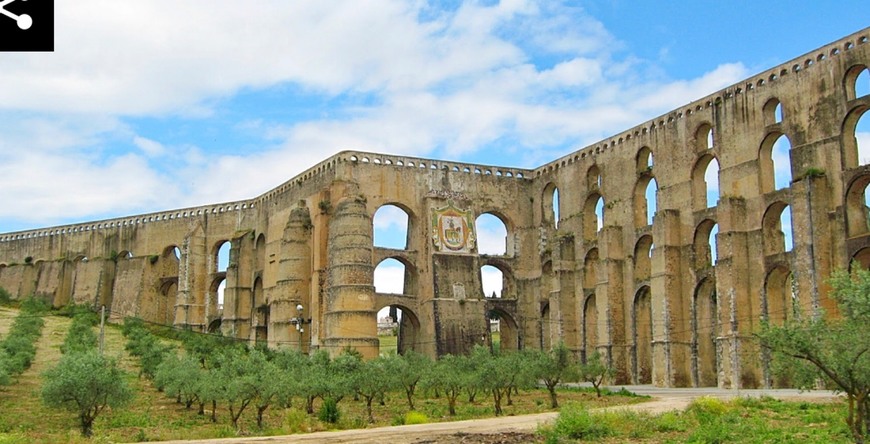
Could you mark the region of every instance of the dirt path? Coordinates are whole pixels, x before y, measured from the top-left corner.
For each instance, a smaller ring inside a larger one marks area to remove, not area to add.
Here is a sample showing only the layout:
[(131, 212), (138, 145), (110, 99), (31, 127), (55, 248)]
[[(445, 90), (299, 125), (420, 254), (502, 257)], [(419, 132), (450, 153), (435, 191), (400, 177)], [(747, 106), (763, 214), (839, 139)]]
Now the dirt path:
[[(554, 420), (558, 412), (463, 421), (326, 432), (284, 436), (221, 439), (195, 442), (220, 443), (310, 443), (413, 444), (435, 444), (461, 442), (467, 443), (514, 444), (532, 442), (537, 438), (533, 434), (539, 425)], [(627, 389), (638, 393), (653, 396), (653, 400), (644, 403), (610, 407), (601, 410), (629, 410), (649, 412), (654, 414), (686, 408), (693, 399), (699, 396), (714, 396), (725, 399), (740, 396), (770, 396), (783, 399), (809, 399), (824, 400), (836, 397), (830, 392), (799, 392), (795, 390), (725, 390), (712, 388), (698, 389), (668, 389), (645, 386), (634, 386)], [(190, 443), (194, 441), (170, 441), (163, 444), (173, 444)]]

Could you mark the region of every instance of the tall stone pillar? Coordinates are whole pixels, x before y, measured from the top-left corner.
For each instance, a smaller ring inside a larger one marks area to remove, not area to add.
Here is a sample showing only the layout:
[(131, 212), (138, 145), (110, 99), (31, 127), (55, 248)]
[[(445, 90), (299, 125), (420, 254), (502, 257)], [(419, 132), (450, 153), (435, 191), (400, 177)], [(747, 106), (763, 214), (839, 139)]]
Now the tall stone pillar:
[(753, 333), (758, 328), (761, 317), (761, 297), (758, 291), (754, 294), (751, 289), (753, 280), (763, 283), (763, 267), (759, 267), (758, 258), (761, 254), (758, 237), (754, 249), (754, 263), (750, 264), (750, 246), (753, 242), (745, 226), (748, 219), (745, 200), (738, 198), (720, 198), (718, 214), (722, 215), (719, 221), (720, 230), (717, 236), (716, 288), (718, 301), (719, 321), (721, 335), (717, 339), (717, 347), (719, 360), (719, 388), (758, 388), (762, 382), (762, 376), (759, 347)]
[(617, 371), (614, 381), (617, 384), (627, 384), (630, 380), (630, 376), (626, 370), (629, 366), (627, 347), (625, 298), (623, 280), (625, 260), (622, 245), (622, 228), (618, 226), (608, 226), (601, 229), (598, 246), (600, 255), (599, 280), (596, 289), (596, 301), (598, 313), (598, 335), (599, 339), (598, 350)]
[[(550, 303), (551, 311), (556, 310), (558, 315), (556, 324), (559, 328), (559, 336), (564, 343), (576, 356), (580, 356), (581, 343), (579, 330), (580, 326), (579, 316), (581, 301), (583, 300), (582, 283), (578, 286), (575, 282), (574, 237), (564, 237), (559, 239), (559, 258), (554, 261), (553, 270), (557, 275), (559, 282), (559, 291), (551, 296)], [(574, 289), (580, 289), (579, 296)]]
[[(303, 200), (291, 212), (284, 230), (281, 245), (281, 258), (279, 264), (279, 277), (270, 304), (270, 322), (268, 328), (268, 342), (270, 347), (285, 348), (307, 351), (311, 341), (305, 340), (310, 337), (311, 329), (307, 320), (313, 318), (310, 294), (311, 282), (311, 250), (310, 246), (312, 225), (310, 215)], [(293, 320), (299, 323), (299, 318), (306, 320), (297, 327)], [(301, 313), (297, 309), (298, 304), (304, 308)]]
[(372, 256), (372, 222), (362, 196), (344, 198), (339, 202), (329, 223), (327, 289), (324, 320), (325, 326), (325, 338), (322, 344), (332, 356), (338, 355), (345, 347), (355, 348), (366, 358), (376, 358), (379, 347), (374, 294)]
[(253, 296), (251, 279), (252, 275), (252, 242), (250, 233), (246, 233), (236, 238), (232, 239), (229, 262), (226, 273), (226, 284), (224, 296), (224, 306), (222, 328), (224, 335), (238, 338), (251, 339), (252, 328), (251, 323), (253, 316)]
[(202, 226), (198, 224), (185, 238), (181, 248), (182, 253), (179, 265), (178, 278), (178, 290), (175, 311), (174, 325), (180, 327), (191, 328), (198, 331), (203, 331), (207, 328), (206, 309), (206, 301), (208, 273), (207, 268), (208, 255), (205, 243), (205, 237)]
[[(670, 387), (675, 385), (678, 379), (675, 365), (677, 357), (684, 354), (674, 348), (675, 334), (680, 327), (675, 327), (674, 320), (681, 318), (683, 291), (681, 271), (683, 267), (682, 262), (682, 251), (680, 211), (671, 209), (659, 210), (656, 216), (653, 238), (655, 244), (652, 255), (650, 284), (652, 312), (652, 351), (653, 357), (652, 380), (653, 384), (660, 387)], [(687, 356), (683, 359), (688, 362)]]

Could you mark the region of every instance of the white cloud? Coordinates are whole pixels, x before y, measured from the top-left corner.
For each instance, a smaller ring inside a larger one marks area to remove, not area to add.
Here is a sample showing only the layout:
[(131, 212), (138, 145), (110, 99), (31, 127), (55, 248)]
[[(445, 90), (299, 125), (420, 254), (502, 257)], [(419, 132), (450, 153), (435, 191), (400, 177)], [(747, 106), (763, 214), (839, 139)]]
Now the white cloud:
[(501, 297), (503, 288), (503, 273), (498, 269), (491, 266), (483, 266), (481, 269), (481, 277), (482, 289), (486, 297), (491, 297), (495, 293), (496, 297)]
[(392, 294), (402, 294), (404, 290), (404, 265), (393, 259), (389, 259), (382, 262), (374, 269), (374, 281), (375, 291), (379, 293)]
[(133, 137), (133, 143), (143, 151), (147, 156), (152, 157), (158, 157), (163, 155), (166, 151), (165, 147), (160, 143), (153, 140), (138, 136)]
[[(166, 0), (126, 0), (122, 2), (82, 1), (56, 4), (56, 52), (50, 55), (30, 53), (7, 54), (0, 76), (0, 113), (9, 116), (0, 125), (0, 195), (5, 203), (0, 218), (26, 220), (42, 224), (97, 215), (148, 211), (255, 197), (340, 150), (353, 149), (456, 159), (489, 149), (506, 162), (530, 166), (623, 129), (738, 80), (747, 74), (741, 64), (723, 65), (698, 79), (670, 82), (644, 74), (644, 63), (629, 56), (615, 60), (612, 53), (622, 45), (596, 20), (579, 8), (521, 0), (503, 1), (491, 6), (468, 2), (453, 11), (440, 11), (421, 21), (431, 7), (421, 2), (372, 0), (363, 7), (351, 0), (332, 2), (263, 0), (245, 8), (230, 0), (173, 2)], [(251, 134), (253, 150), (217, 153), (200, 140), (177, 144), (164, 134), (141, 131), (130, 121), (141, 117), (162, 119), (170, 126), (192, 121), (209, 123), (242, 92), (258, 94), (290, 85), (324, 101), (347, 97), (352, 104), (294, 121), (273, 120), (252, 108), (250, 118), (236, 123), (231, 130)], [(552, 63), (536, 65), (535, 51), (543, 52)]]

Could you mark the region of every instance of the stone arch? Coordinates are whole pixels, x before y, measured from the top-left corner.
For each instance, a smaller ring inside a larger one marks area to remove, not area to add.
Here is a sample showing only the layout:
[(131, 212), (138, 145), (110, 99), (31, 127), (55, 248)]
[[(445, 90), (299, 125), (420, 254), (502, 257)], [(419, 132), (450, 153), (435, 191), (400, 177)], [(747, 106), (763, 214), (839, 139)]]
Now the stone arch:
[(718, 333), (718, 308), (715, 280), (711, 278), (705, 278), (698, 283), (695, 289), (692, 306), (692, 343), (693, 373), (695, 385), (699, 387), (716, 386), (718, 382), (718, 358), (716, 340)]
[(658, 188), (656, 179), (650, 174), (644, 173), (636, 183), (634, 193), (634, 216), (635, 228), (640, 228), (652, 225), (654, 215), (657, 210), (657, 194)]
[(692, 171), (692, 193), (693, 207), (696, 211), (701, 210), (715, 206), (719, 196), (719, 183), (718, 179), (719, 165), (718, 161), (714, 155), (710, 153), (706, 153), (698, 158)]
[(598, 313), (596, 303), (596, 295), (594, 290), (590, 291), (586, 291), (586, 296), (583, 304), (582, 323), (582, 347), (581, 360), (585, 363), (588, 358), (596, 351), (598, 344)]
[(558, 226), (560, 215), (560, 207), (561, 205), (558, 187), (554, 183), (550, 182), (544, 188), (542, 199), (542, 214), (544, 225), (549, 227), (558, 228)]
[(775, 97), (768, 100), (764, 105), (762, 109), (763, 121), (766, 126), (781, 123), (783, 119), (782, 103)]
[(764, 139), (759, 150), (759, 169), (761, 189), (761, 193), (768, 193), (780, 189), (786, 188), (790, 185), (792, 174), (790, 157), (791, 143), (789, 139), (785, 134), (778, 132), (774, 132), (767, 135)]
[(255, 245), (256, 253), (256, 271), (261, 273), (264, 271), (266, 262), (266, 239), (264, 234), (260, 233), (257, 237), (256, 246)]
[(694, 145), (696, 152), (702, 153), (714, 147), (714, 134), (713, 129), (710, 123), (704, 122), (698, 126), (695, 132)]
[(788, 266), (781, 263), (772, 267), (765, 277), (762, 304), (762, 317), (768, 321), (771, 325), (781, 325), (795, 316), (795, 311), (797, 304), (793, 276)]
[(856, 106), (849, 111), (843, 123), (842, 132), (842, 145), (843, 169), (851, 169), (861, 165), (870, 164), (870, 118), (865, 117), (865, 114), (870, 107), (862, 103)]
[(643, 175), (645, 173), (649, 173), (651, 174), (654, 163), (654, 158), (653, 154), (651, 150), (648, 146), (643, 146), (638, 152), (636, 156), (636, 170), (639, 175)]
[[(396, 344), (395, 352), (401, 355), (409, 351), (422, 352), (423, 340), (419, 318), (415, 312), (407, 305), (394, 303), (376, 308), (378, 312), (389, 312), (391, 317), (396, 316), (393, 320), (394, 326), (388, 328), (395, 328)], [(381, 340), (379, 338), (379, 354), (391, 353), (392, 349), (383, 349), (380, 344)], [(378, 330), (382, 329), (380, 324)]]
[(513, 228), (509, 218), (499, 212), (493, 211), (488, 211), (480, 214), (475, 220), (475, 228), (478, 250), (479, 254), (505, 256), (512, 256), (514, 253), (513, 236)]
[(215, 273), (213, 276), (209, 285), (209, 305), (208, 316), (220, 316), (223, 309), (223, 299), (219, 292), (222, 292), (225, 287), (225, 282), (226, 278), (225, 273)]
[(120, 260), (128, 260), (133, 258), (134, 256), (132, 252), (128, 250), (122, 250), (118, 253), (117, 258)]
[(389, 202), (383, 204), (377, 209), (372, 217), (372, 224), (373, 246), (375, 247), (402, 250), (408, 250), (410, 245), (415, 222), (415, 216), (408, 206), (395, 202)]
[(414, 295), (418, 294), (416, 269), (408, 259), (400, 255), (393, 255), (383, 259), (375, 266), (373, 275), (375, 288), (376, 293), (389, 294), (393, 294)]
[(635, 282), (647, 282), (650, 280), (651, 272), (651, 258), (653, 246), (653, 239), (651, 235), (643, 235), (636, 243), (634, 250), (634, 278)]
[(644, 285), (636, 292), (632, 306), (632, 311), (633, 365), (634, 369), (633, 373), (636, 384), (648, 384), (652, 383), (652, 333), (653, 329), (652, 322), (652, 316), (651, 293), (649, 286)]
[(215, 290), (214, 294), (210, 294), (211, 303), (216, 307), (222, 308), (225, 303), (224, 296), (227, 284), (226, 277), (226, 273), (229, 266), (232, 244), (229, 240), (223, 239), (216, 242), (212, 249), (212, 269), (215, 274), (220, 276), (219, 286)]
[[(790, 223), (791, 215), (791, 211), (788, 204), (781, 201), (770, 203), (763, 216), (762, 227), (763, 251), (765, 256), (791, 251), (792, 242), (791, 244), (792, 235)], [(783, 226), (787, 216), (789, 226)]]
[[(499, 342), (498, 351), (511, 351), (520, 349), (519, 332), (518, 324), (515, 320), (508, 312), (503, 309), (497, 307), (488, 309), (486, 315), (488, 321), (498, 319), (498, 324)], [(489, 342), (495, 351), (492, 327), (489, 330)]]
[(695, 269), (698, 270), (714, 266), (716, 261), (716, 251), (715, 247), (716, 241), (715, 236), (718, 231), (718, 224), (713, 219), (705, 219), (698, 224), (695, 231), (693, 244), (695, 263)]
[(591, 165), (587, 171), (586, 180), (587, 188), (590, 190), (599, 190), (601, 187), (601, 183), (602, 181), (600, 169), (597, 165)]
[(849, 68), (846, 72), (844, 78), (844, 84), (847, 100), (854, 100), (870, 93), (870, 70), (865, 64), (859, 64)]
[(870, 269), (870, 247), (866, 247), (860, 249), (851, 256), (849, 267), (850, 271), (853, 269), (853, 264), (856, 264), (860, 266), (864, 269)]
[[(495, 259), (488, 259), (481, 262), (481, 277), (482, 291), (485, 297), (491, 297), (491, 293), (485, 281), (487, 279), (484, 275), (484, 268), (489, 267), (498, 271), (500, 282), (500, 291), (497, 291), (497, 298), (506, 299), (517, 299), (515, 280), (511, 266), (503, 261)], [(495, 283), (492, 284), (497, 286)]]
[(849, 237), (862, 236), (870, 233), (870, 208), (867, 203), (868, 199), (868, 186), (870, 186), (870, 174), (862, 174), (852, 180), (846, 191), (845, 204), (847, 236)]
[(583, 238), (587, 241), (592, 241), (597, 239), (597, 235), (604, 224), (604, 198), (597, 192), (592, 192), (587, 198), (584, 205), (583, 216)]

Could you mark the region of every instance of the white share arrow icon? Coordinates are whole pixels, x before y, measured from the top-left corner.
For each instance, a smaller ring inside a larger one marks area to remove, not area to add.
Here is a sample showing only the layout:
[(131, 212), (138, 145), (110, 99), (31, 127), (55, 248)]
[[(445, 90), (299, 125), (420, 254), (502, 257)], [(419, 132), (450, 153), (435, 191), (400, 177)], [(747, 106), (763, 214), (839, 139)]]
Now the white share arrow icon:
[(26, 14), (16, 15), (4, 9), (5, 6), (17, 0), (2, 0), (0, 3), (0, 13), (16, 21), (19, 28), (23, 30), (29, 29), (32, 25), (33, 21), (31, 17)]

